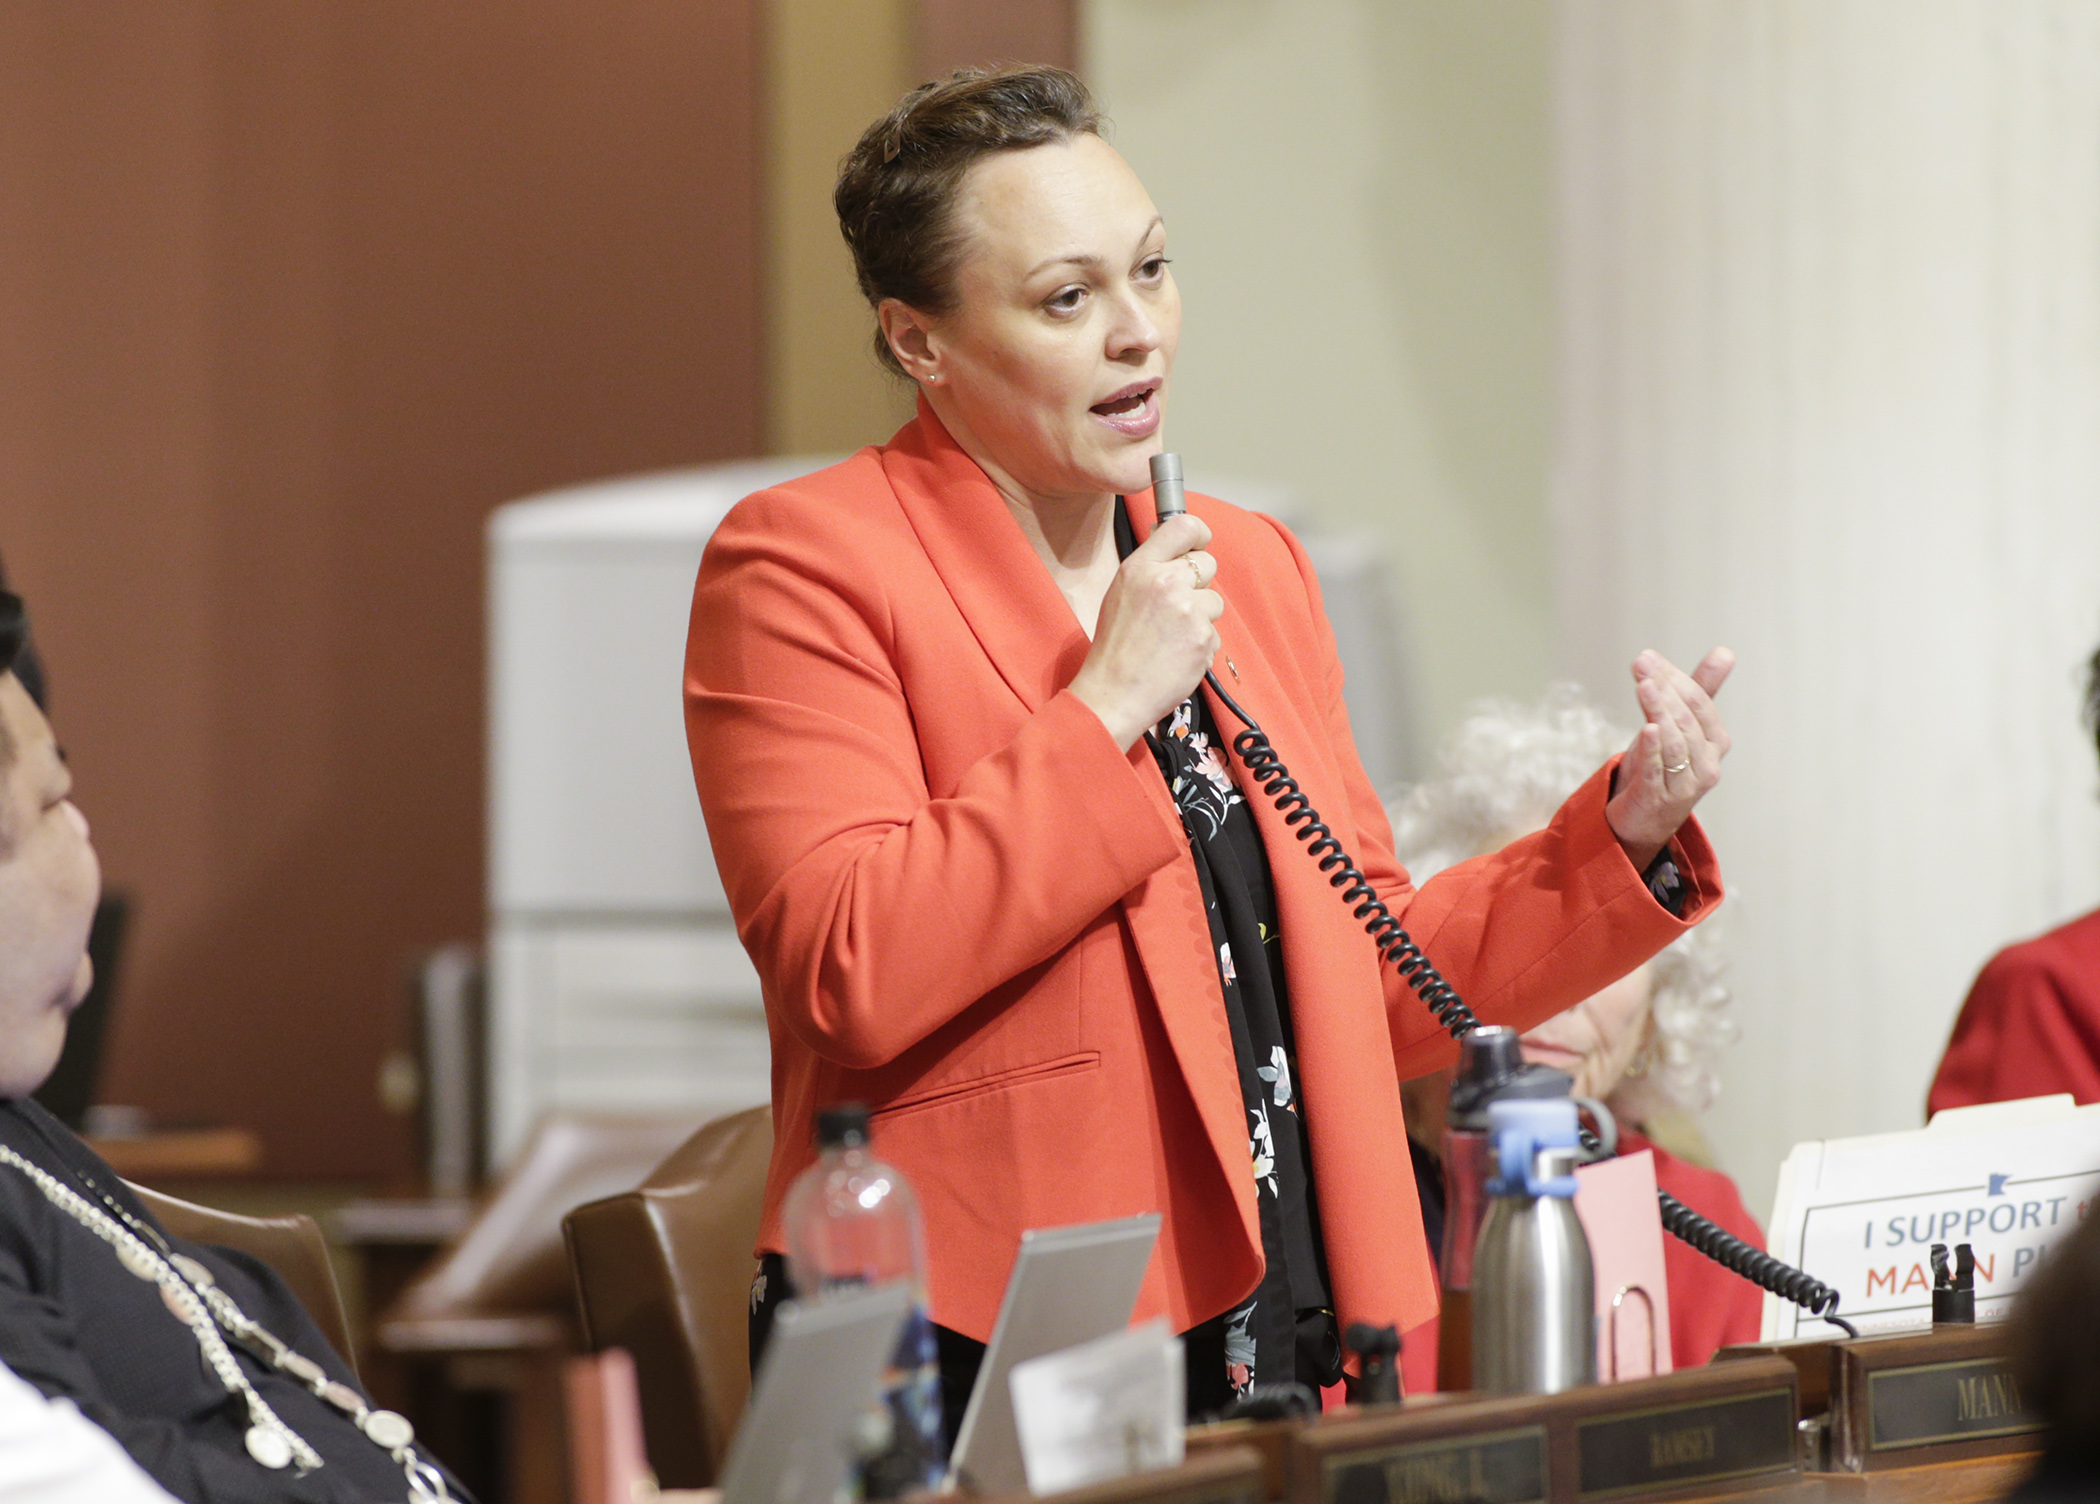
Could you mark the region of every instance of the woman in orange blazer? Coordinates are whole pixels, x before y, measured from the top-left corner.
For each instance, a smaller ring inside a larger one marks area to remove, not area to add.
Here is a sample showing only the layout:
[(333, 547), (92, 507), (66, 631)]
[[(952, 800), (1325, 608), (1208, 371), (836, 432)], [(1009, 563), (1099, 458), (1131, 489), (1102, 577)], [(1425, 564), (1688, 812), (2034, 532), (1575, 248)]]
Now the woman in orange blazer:
[[(1226, 714), (1196, 688), (1212, 664), (1376, 887), (1481, 1017), (1527, 1027), (1599, 989), (1668, 943), (1720, 899), (1717, 871), (1690, 808), (1715, 780), (1727, 740), (1708, 697), (1727, 670), (1720, 652), (1689, 677), (1651, 654), (1635, 666), (1646, 727), (1624, 758), (1598, 771), (1543, 830), (1412, 890), (1350, 739), (1335, 648), (1310, 563), (1282, 525), (1204, 496), (1155, 530), (1147, 487), (1180, 320), (1160, 219), (1133, 173), (1099, 137), (1083, 87), (1055, 69), (958, 74), (914, 93), (869, 131), (843, 168), (837, 198), (886, 361), (918, 383), (919, 413), (889, 443), (741, 502), (714, 533), (697, 581), (686, 672), (689, 742), (717, 864), (767, 998), (777, 1139), (758, 1247), (780, 1253), (783, 1193), (808, 1162), (815, 1110), (849, 1098), (871, 1104), (879, 1150), (909, 1176), (925, 1211), (931, 1317), (966, 1349), (987, 1337), (1024, 1230), (1157, 1211), (1165, 1221), (1138, 1308), (1187, 1332), (1246, 1309), (1277, 1249), (1260, 1188), (1276, 1176), (1244, 1095), (1232, 963), (1216, 939), (1191, 806), (1171, 792), (1151, 744), (1215, 716), (1203, 772), (1266, 857), (1262, 946), (1274, 941), (1302, 1159), (1326, 1323), (1420, 1324), (1437, 1306), (1404, 1134), (1398, 1081), (1452, 1059), (1454, 1046), (1374, 948), (1266, 797), (1243, 797), (1213, 748)], [(1273, 1346), (1231, 1378), (1291, 1379), (1308, 1368)], [(1672, 877), (1675, 913), (1650, 892), (1644, 870)]]

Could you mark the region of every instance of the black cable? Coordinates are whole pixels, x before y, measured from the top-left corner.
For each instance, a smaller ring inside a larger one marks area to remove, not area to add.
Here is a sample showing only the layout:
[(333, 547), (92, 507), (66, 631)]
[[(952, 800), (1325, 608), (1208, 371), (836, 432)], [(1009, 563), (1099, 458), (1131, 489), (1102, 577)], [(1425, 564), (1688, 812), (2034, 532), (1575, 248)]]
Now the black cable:
[[(1373, 940), (1382, 959), (1394, 966), (1453, 1038), (1461, 1038), (1480, 1026), (1475, 1015), (1402, 927), (1284, 766), (1264, 732), (1224, 689), (1212, 672), (1204, 676), (1213, 693), (1247, 729), (1233, 737), (1232, 748), (1295, 834)], [(1667, 1231), (1716, 1263), (1856, 1337), (1856, 1327), (1835, 1314), (1841, 1296), (1836, 1289), (1742, 1240), (1658, 1188), (1661, 1223)], [(1584, 1128), (1583, 1141), (1593, 1152), (1598, 1145), (1595, 1137)]]

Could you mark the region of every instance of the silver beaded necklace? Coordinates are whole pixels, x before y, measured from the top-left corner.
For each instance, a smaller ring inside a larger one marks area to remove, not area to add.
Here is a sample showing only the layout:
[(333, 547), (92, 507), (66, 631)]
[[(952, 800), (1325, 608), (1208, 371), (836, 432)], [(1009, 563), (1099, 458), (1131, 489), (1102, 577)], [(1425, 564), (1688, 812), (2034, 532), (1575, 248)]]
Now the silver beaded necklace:
[(354, 1388), (331, 1379), (320, 1365), (300, 1354), (244, 1314), (201, 1263), (168, 1249), (152, 1229), (114, 1203), (106, 1210), (8, 1146), (0, 1145), (0, 1160), (22, 1172), (54, 1206), (110, 1244), (121, 1265), (134, 1276), (157, 1286), (171, 1313), (190, 1329), (210, 1370), (245, 1407), (249, 1421), (244, 1440), (251, 1459), (273, 1471), (296, 1465), (301, 1475), (324, 1465), (319, 1453), (272, 1409), (241, 1369), (226, 1340), (229, 1336), (255, 1357), (306, 1385), (320, 1400), (348, 1416), (361, 1432), (405, 1469), (411, 1504), (443, 1504), (451, 1499), (441, 1473), (416, 1453), (412, 1423), (395, 1411), (371, 1408)]

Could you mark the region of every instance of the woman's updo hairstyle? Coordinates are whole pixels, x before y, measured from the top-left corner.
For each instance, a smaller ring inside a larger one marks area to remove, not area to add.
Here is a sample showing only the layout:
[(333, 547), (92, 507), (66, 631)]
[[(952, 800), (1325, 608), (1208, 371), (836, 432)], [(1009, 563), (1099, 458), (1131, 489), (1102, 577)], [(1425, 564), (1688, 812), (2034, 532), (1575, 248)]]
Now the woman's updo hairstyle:
[[(842, 163), (833, 198), (843, 235), (853, 255), (859, 287), (873, 308), (890, 297), (925, 313), (940, 315), (952, 310), (954, 274), (962, 253), (962, 237), (954, 222), (955, 196), (968, 169), (988, 154), (1036, 147), (1099, 132), (1100, 116), (1084, 84), (1067, 71), (1046, 65), (992, 69), (966, 68), (909, 92), (885, 117), (871, 125)], [(894, 373), (905, 374), (878, 325), (874, 341), (878, 359)]]

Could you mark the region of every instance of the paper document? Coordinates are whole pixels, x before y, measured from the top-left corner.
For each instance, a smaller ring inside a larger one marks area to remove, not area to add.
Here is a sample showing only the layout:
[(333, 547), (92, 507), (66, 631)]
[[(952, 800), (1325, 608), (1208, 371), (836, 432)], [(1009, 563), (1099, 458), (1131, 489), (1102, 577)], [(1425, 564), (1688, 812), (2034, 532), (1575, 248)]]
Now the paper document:
[(1041, 1496), (1179, 1464), (1184, 1459), (1185, 1373), (1182, 1340), (1172, 1334), (1163, 1317), (1136, 1327), (1016, 1365), (1010, 1373), (1013, 1407), (1030, 1493)]
[[(1769, 1235), (1772, 1253), (1839, 1290), (1841, 1313), (1866, 1333), (1928, 1326), (1931, 1318), (1931, 1245), (1969, 1243), (1975, 1252), (1976, 1312), (1980, 1322), (2004, 1318), (2015, 1295), (2049, 1251), (2072, 1231), (2100, 1194), (2100, 1103), (2081, 1109), (2062, 1096), (1940, 1113), (1925, 1130), (1798, 1144), (1782, 1169)], [(1762, 1335), (1768, 1340), (1827, 1334), (1834, 1329), (1789, 1303), (1767, 1294)]]

